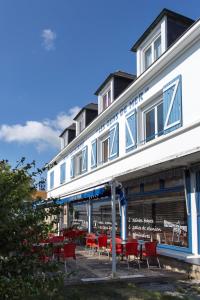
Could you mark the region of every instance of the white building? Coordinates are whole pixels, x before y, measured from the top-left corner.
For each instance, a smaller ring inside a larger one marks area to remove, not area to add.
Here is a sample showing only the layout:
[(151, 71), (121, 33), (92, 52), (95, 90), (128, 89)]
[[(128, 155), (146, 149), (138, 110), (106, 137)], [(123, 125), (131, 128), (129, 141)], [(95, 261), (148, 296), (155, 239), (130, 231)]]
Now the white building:
[[(75, 119), (76, 125), (76, 131), (70, 141), (64, 141), (61, 134), (61, 150), (49, 163), (49, 169), (47, 177), (48, 187), (48, 198), (59, 198), (59, 203), (64, 205), (62, 226), (66, 226), (66, 222), (95, 230), (109, 230), (111, 225), (111, 208), (109, 183), (114, 179), (121, 183), (125, 190), (127, 201), (126, 213), (121, 209), (126, 204), (118, 202), (117, 206), (116, 227), (125, 239), (129, 236), (147, 240), (156, 239), (159, 244), (158, 249), (161, 254), (186, 259), (200, 256), (200, 95), (199, 91), (200, 85), (199, 73), (200, 67), (200, 20), (194, 21), (188, 18), (168, 10), (164, 9), (135, 44), (131, 49), (136, 52), (137, 62), (137, 77), (120, 71), (110, 74), (96, 92), (98, 99), (98, 115), (95, 103), (83, 108)], [(67, 218), (70, 212), (71, 219)]]

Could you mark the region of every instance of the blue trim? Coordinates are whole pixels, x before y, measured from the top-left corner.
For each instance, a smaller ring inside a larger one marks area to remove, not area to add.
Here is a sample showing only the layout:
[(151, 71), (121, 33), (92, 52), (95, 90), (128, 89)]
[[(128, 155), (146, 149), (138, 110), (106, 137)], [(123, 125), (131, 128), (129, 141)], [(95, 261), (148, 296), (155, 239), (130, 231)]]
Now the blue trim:
[[(179, 192), (184, 190), (184, 186), (182, 185), (179, 186), (167, 188), (162, 188), (157, 190), (147, 191), (135, 193), (131, 193), (127, 196), (129, 196), (129, 198), (132, 196), (141, 196), (156, 195), (172, 192)], [(130, 199), (130, 200), (131, 201), (135, 200), (134, 199)]]
[(162, 244), (158, 244), (158, 249), (167, 249), (176, 251), (181, 252), (191, 253), (191, 249), (188, 247), (189, 248), (183, 247), (172, 245)]

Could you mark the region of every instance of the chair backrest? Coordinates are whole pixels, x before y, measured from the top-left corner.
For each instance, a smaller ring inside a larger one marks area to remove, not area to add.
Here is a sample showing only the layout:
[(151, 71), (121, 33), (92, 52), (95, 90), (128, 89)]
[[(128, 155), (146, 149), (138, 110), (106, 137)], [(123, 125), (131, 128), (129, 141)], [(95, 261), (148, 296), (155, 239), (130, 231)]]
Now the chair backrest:
[(65, 244), (64, 247), (64, 258), (68, 258), (72, 257), (72, 258), (76, 259), (75, 248), (76, 250), (76, 244), (74, 243), (67, 243), (69, 244)]
[(157, 252), (156, 250), (157, 246), (157, 242), (145, 242), (145, 247), (146, 255), (149, 256), (154, 257), (152, 256), (157, 256)]
[(105, 235), (100, 235), (98, 238), (98, 246), (99, 248), (103, 248), (103, 247), (107, 248), (107, 236)]
[(126, 250), (126, 256), (130, 255), (134, 255), (137, 256), (139, 252), (138, 249), (138, 242), (128, 242), (127, 244), (126, 242), (125, 250), (126, 248), (125, 252)]
[(64, 236), (53, 236), (50, 240), (51, 243), (59, 243), (64, 241)]
[[(122, 252), (122, 246), (121, 242), (122, 242), (121, 238), (115, 238), (116, 250), (116, 254), (121, 254)], [(110, 251), (112, 251), (112, 238), (110, 241)]]

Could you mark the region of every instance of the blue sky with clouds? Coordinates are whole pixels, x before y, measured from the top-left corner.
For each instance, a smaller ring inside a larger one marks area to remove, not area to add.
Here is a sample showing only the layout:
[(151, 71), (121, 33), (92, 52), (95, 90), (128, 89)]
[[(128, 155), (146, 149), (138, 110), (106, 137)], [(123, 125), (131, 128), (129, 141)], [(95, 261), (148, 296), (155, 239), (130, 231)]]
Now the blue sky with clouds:
[(195, 19), (200, 17), (200, 4), (198, 0), (122, 0), (83, 0), (27, 0), (0, 0), (0, 35), (1, 39), (0, 56), (0, 99), (1, 103), (0, 116), (0, 158), (8, 159), (13, 163), (23, 155), (30, 161), (35, 159), (40, 167), (47, 162), (58, 152), (59, 146), (58, 135), (69, 124), (79, 108), (92, 101), (97, 101), (94, 92), (109, 73), (120, 69), (135, 74), (135, 56), (129, 50), (133, 44), (164, 7), (171, 9)]

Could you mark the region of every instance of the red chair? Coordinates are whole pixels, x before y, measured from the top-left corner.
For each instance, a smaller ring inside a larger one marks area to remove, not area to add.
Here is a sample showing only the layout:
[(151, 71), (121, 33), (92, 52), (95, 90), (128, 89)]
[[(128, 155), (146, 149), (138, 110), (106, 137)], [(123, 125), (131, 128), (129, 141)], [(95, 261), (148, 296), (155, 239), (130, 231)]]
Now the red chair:
[(75, 254), (76, 244), (74, 243), (69, 243), (64, 245), (64, 250), (62, 255), (65, 263), (65, 272), (67, 272), (66, 260), (70, 258), (73, 258), (75, 261), (76, 263), (76, 252)]
[(100, 256), (103, 252), (107, 251), (107, 236), (105, 235), (101, 235), (98, 237), (97, 250), (99, 254), (99, 259), (100, 257)]
[[(53, 245), (53, 260), (56, 256), (58, 260), (59, 260), (61, 253), (62, 249), (61, 251), (62, 247), (62, 243), (64, 242), (64, 236), (53, 236), (53, 237), (49, 239), (50, 243), (54, 244)], [(61, 245), (55, 245), (57, 244), (61, 244)]]
[(149, 260), (153, 258), (153, 259), (157, 259), (158, 267), (161, 268), (159, 259), (157, 253), (157, 242), (146, 242), (145, 245), (145, 250), (142, 251), (142, 256), (146, 258), (148, 269), (150, 268)]
[(96, 238), (95, 234), (88, 234), (86, 237), (86, 246), (87, 250), (89, 247), (89, 251), (92, 250), (94, 251), (98, 246), (96, 243)]
[(128, 268), (129, 270), (129, 265), (130, 257), (131, 255), (137, 258), (137, 260), (139, 268), (140, 268), (140, 251), (138, 249), (138, 242), (127, 242), (125, 246), (125, 255), (127, 260)]
[[(116, 250), (116, 255), (119, 256), (123, 254), (122, 241), (122, 239), (120, 238), (115, 238)], [(110, 248), (108, 252), (109, 256), (109, 260), (110, 258), (110, 253), (112, 256), (112, 238), (110, 241)]]

